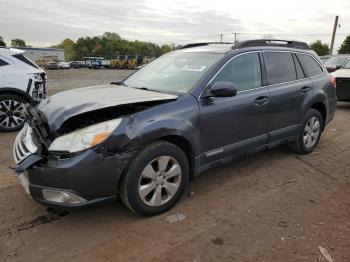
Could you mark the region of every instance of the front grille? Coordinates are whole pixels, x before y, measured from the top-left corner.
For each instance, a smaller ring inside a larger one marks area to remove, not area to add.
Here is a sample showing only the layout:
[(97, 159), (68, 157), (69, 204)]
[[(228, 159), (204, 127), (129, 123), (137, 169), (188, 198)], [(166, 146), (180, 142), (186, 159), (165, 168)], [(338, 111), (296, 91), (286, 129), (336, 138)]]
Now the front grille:
[(13, 148), (13, 156), (16, 164), (19, 164), (29, 156), (37, 152), (38, 151), (38, 147), (33, 136), (33, 131), (31, 127), (27, 124), (25, 124), (21, 131), (20, 131), (16, 137)]

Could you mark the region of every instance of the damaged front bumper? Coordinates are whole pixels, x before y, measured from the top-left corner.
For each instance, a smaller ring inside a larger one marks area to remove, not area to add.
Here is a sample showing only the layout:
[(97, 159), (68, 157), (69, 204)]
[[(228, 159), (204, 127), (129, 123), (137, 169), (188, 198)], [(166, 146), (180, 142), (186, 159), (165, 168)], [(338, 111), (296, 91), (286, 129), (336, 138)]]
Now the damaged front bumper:
[[(14, 147), (14, 156), (17, 164), (15, 168), (16, 172), (19, 176), (22, 184), (26, 184), (22, 181), (27, 180), (28, 182), (25, 187), (32, 198), (41, 203), (48, 206), (64, 209), (73, 209), (80, 208), (92, 205), (115, 198), (118, 189), (119, 179), (128, 162), (135, 152), (121, 153), (114, 155), (105, 155), (92, 149), (89, 149), (79, 154), (66, 157), (50, 154), (45, 157), (41, 155), (41, 150), (39, 146), (32, 147), (30, 152), (28, 148), (31, 142), (36, 146), (35, 138), (31, 132), (30, 127), (26, 125), (18, 135)], [(25, 156), (18, 149), (24, 150)]]

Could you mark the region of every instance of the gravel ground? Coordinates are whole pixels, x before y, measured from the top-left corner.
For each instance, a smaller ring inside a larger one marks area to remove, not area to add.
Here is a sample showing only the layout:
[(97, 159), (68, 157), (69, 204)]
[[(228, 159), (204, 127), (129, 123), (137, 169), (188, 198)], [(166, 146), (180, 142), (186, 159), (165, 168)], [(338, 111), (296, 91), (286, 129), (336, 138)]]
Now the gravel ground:
[[(166, 213), (150, 218), (138, 217), (128, 211), (120, 201), (91, 210), (67, 213), (47, 209), (29, 199), (8, 166), (12, 165), (11, 148), (16, 133), (0, 134), (0, 261), (182, 261), (326, 261), (320, 252), (318, 246), (325, 247), (335, 261), (350, 261), (350, 171), (349, 167), (350, 151), (350, 103), (339, 103), (336, 117), (326, 129), (316, 151), (309, 155), (299, 156), (282, 147), (260, 153), (248, 158), (243, 158), (221, 167), (204, 173), (189, 184), (188, 192), (174, 208)], [(66, 71), (48, 71), (48, 85), (50, 94), (66, 89), (106, 83), (120, 79), (131, 71), (93, 70), (68, 70)], [(177, 212), (187, 215), (184, 220), (169, 224), (166, 218)]]

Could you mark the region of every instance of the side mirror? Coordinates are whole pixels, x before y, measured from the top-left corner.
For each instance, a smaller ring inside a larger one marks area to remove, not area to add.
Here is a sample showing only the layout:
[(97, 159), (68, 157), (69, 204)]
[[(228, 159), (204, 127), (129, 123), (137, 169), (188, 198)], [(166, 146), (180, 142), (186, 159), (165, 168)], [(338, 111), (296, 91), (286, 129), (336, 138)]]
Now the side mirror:
[(341, 66), (343, 65), (337, 65), (336, 68), (337, 70), (343, 67)]
[(211, 86), (207, 89), (206, 96), (204, 97), (232, 97), (236, 95), (237, 93), (237, 89), (235, 85), (231, 82), (220, 81), (216, 82)]

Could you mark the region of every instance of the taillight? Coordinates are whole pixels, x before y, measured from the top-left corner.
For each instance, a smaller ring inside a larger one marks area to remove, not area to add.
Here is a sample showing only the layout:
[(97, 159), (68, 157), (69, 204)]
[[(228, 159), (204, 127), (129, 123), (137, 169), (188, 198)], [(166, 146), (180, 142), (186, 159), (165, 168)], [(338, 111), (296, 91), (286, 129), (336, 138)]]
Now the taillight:
[(330, 77), (330, 82), (333, 87), (336, 88), (336, 78), (333, 76)]

